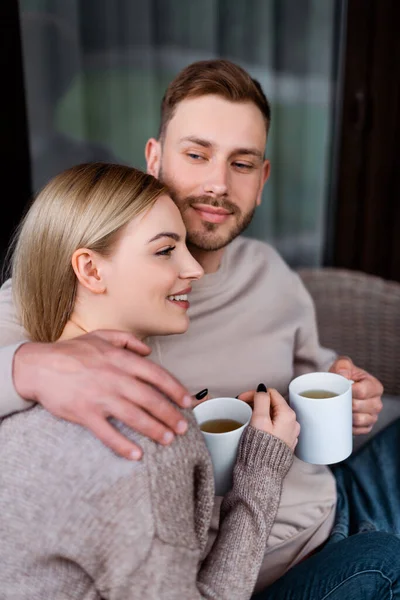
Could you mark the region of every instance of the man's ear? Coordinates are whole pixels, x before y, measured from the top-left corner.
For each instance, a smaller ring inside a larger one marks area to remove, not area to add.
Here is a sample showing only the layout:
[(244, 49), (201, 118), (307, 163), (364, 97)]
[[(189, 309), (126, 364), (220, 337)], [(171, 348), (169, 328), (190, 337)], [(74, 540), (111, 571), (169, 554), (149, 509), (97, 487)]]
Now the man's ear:
[(72, 266), (79, 283), (84, 287), (93, 293), (98, 294), (103, 294), (106, 290), (106, 283), (102, 275), (100, 267), (98, 263), (98, 258), (95, 253), (85, 248), (80, 248), (74, 252), (71, 261)]
[(261, 203), (262, 199), (262, 193), (264, 186), (270, 175), (270, 161), (265, 159), (263, 164), (262, 171), (262, 176), (260, 189), (257, 198), (256, 204), (258, 207)]
[(159, 174), (161, 162), (161, 142), (160, 142), (154, 138), (150, 138), (147, 142), (145, 148), (145, 155), (147, 166), (147, 172), (157, 178)]

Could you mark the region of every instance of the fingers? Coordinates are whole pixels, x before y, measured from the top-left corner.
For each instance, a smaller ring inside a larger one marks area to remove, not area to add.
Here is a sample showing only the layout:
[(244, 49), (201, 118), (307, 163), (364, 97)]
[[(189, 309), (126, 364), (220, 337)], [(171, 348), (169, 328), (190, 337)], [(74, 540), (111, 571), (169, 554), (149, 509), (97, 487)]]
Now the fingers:
[(245, 402), (250, 404), (253, 403), (254, 395), (255, 397), (256, 391), (254, 390), (249, 390), (251, 391), (244, 392), (238, 395), (237, 398)]
[(378, 416), (383, 407), (381, 396), (383, 392), (383, 387), (380, 381), (365, 371), (354, 365), (349, 357), (339, 357), (329, 370), (354, 380), (352, 385), (353, 407), (353, 435), (369, 434), (378, 419)]
[(270, 430), (271, 426), (272, 426), (270, 412), (270, 395), (267, 390), (267, 392), (256, 392), (253, 398), (254, 404), (253, 411), (251, 419), (250, 424), (257, 429), (265, 431)]
[(353, 399), (353, 435), (360, 435), (369, 433), (377, 421), (379, 414), (384, 406), (381, 399), (381, 394), (383, 391), (383, 387), (377, 379), (366, 373), (361, 380), (354, 383), (352, 387)]
[(367, 413), (377, 415), (382, 411), (383, 405), (380, 395), (376, 397), (365, 400), (360, 400), (353, 398), (352, 407), (353, 405), (353, 413)]
[(209, 389), (205, 388), (195, 394), (192, 398), (192, 408), (193, 408), (199, 404), (209, 399), (210, 399), (210, 395), (208, 394), (208, 390)]
[(271, 408), (274, 407), (285, 409), (287, 409), (293, 412), (290, 408), (287, 402), (283, 396), (275, 389), (273, 388), (269, 388), (269, 390), (271, 398)]
[(192, 399), (186, 388), (170, 373), (150, 360), (121, 349), (111, 349), (110, 352), (116, 352), (112, 359), (114, 364), (121, 370), (130, 375), (134, 378), (138, 378), (151, 385), (164, 394), (179, 406), (183, 408), (192, 406)]
[[(156, 389), (139, 380), (134, 380), (124, 375), (120, 375), (116, 383), (120, 397), (127, 400), (129, 402), (124, 404), (125, 412), (121, 414), (123, 400), (112, 403), (112, 415), (158, 442), (160, 438), (169, 429), (178, 434), (182, 434), (186, 432), (187, 428), (187, 423), (177, 408), (163, 395)], [(139, 414), (140, 417), (143, 422), (139, 424), (132, 420), (131, 415), (136, 415), (138, 407), (142, 409)], [(159, 423), (157, 430), (154, 425), (148, 428), (148, 418), (154, 424), (156, 419)]]
[(353, 415), (353, 428), (367, 428), (372, 429), (372, 428), (378, 420), (378, 416), (373, 414), (363, 413), (357, 413)]
[(151, 351), (149, 347), (132, 334), (117, 330), (98, 330), (88, 334), (99, 337), (117, 347), (124, 348), (137, 353), (143, 356), (149, 355)]
[(293, 452), (298, 442), (298, 437), (300, 433), (300, 425), (297, 421), (295, 412), (288, 404), (284, 397), (275, 389), (269, 389), (271, 400), (271, 417), (274, 428), (274, 434), (287, 444)]
[[(127, 439), (108, 422), (108, 417), (114, 417), (134, 430), (162, 444), (170, 444), (175, 434), (183, 434), (187, 429), (187, 423), (179, 410), (169, 399), (183, 406), (191, 406), (191, 398), (183, 386), (169, 373), (141, 354), (148, 354), (148, 349), (132, 336), (122, 332), (100, 331), (55, 344), (41, 344), (38, 351), (28, 349), (28, 355), (25, 359), (25, 372), (28, 367), (28, 379), (35, 382), (29, 386), (33, 393), (29, 397), (38, 401), (48, 410), (55, 415), (88, 428), (108, 446), (121, 456), (130, 457), (132, 451), (138, 452), (138, 447)], [(126, 348), (138, 348), (139, 353)], [(37, 372), (43, 376), (37, 378)]]
[[(167, 445), (171, 443), (175, 437), (173, 431), (165, 426), (164, 423), (156, 419), (153, 414), (149, 414), (145, 409), (133, 404), (126, 400), (121, 399), (118, 403), (113, 402), (112, 407), (112, 414), (105, 402), (103, 409), (103, 415), (104, 419), (111, 416), (122, 422), (133, 430), (163, 445)], [(184, 427), (187, 427), (186, 422)]]
[(192, 398), (192, 408), (212, 398), (212, 396), (207, 394), (204, 398), (198, 399), (194, 395)]
[(141, 448), (126, 438), (101, 415), (91, 415), (90, 421), (86, 425), (100, 441), (120, 456), (132, 460), (139, 460), (142, 456), (142, 452)]
[(275, 389), (269, 387), (269, 391), (271, 396), (271, 418), (273, 422), (283, 413), (283, 414), (287, 413), (288, 415), (294, 412), (289, 405), (283, 396)]
[(371, 427), (363, 427), (365, 428), (359, 427), (353, 427), (353, 431), (352, 429), (353, 435), (361, 435), (370, 433), (372, 430), (373, 426), (369, 426)]
[(344, 356), (338, 358), (333, 364), (329, 370), (330, 371), (344, 376), (355, 381), (352, 387), (353, 398), (364, 399), (382, 395), (384, 390), (380, 381), (376, 378), (364, 370), (356, 366), (349, 357)]
[(352, 374), (354, 366), (353, 362), (349, 357), (345, 356), (340, 356), (330, 367), (329, 371), (335, 373), (340, 374), (349, 379), (352, 379)]
[(361, 379), (356, 381), (352, 386), (352, 392), (353, 398), (361, 400), (365, 400), (379, 396), (383, 395), (383, 387), (379, 380), (372, 376), (367, 373), (365, 373)]
[(383, 405), (380, 396), (366, 400), (361, 400), (353, 399), (353, 435), (360, 435), (370, 433), (370, 432), (377, 421), (379, 412), (382, 410)]

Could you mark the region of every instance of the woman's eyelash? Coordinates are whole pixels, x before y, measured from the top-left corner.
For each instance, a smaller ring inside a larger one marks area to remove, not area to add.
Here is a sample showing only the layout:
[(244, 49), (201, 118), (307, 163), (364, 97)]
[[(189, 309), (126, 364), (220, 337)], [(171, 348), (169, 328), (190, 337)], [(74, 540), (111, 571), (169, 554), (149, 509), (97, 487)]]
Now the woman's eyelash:
[(156, 255), (161, 256), (170, 256), (176, 246), (169, 246), (169, 247), (164, 249), (157, 252), (156, 251)]

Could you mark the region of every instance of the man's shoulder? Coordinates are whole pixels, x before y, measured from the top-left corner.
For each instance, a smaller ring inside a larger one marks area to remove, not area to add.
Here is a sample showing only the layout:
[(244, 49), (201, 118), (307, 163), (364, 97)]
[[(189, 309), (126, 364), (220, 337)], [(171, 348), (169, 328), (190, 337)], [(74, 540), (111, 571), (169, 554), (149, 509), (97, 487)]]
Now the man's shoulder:
[(241, 263), (248, 268), (250, 264), (252, 269), (265, 268), (273, 272), (278, 272), (282, 275), (290, 278), (294, 276), (295, 272), (277, 250), (272, 245), (267, 242), (252, 238), (243, 236), (239, 236), (229, 245), (229, 257), (232, 264), (237, 265)]

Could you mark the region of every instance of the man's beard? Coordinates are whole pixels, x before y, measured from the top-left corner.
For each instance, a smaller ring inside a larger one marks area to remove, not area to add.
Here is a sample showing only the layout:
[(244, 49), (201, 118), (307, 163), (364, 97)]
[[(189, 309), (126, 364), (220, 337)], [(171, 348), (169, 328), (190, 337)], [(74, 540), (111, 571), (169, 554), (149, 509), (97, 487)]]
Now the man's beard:
[[(187, 228), (187, 243), (194, 248), (204, 251), (216, 251), (225, 247), (237, 237), (250, 225), (255, 211), (255, 207), (246, 213), (243, 213), (237, 205), (225, 198), (216, 199), (209, 196), (189, 196), (185, 198), (181, 198), (174, 187), (163, 174), (161, 168), (159, 174), (159, 179), (168, 189), (171, 197), (181, 212), (182, 218)], [(236, 222), (229, 231), (223, 234), (218, 232), (219, 224), (202, 221), (201, 228), (197, 230), (190, 230), (185, 218), (185, 213), (192, 205), (197, 203), (225, 209), (235, 218)]]

